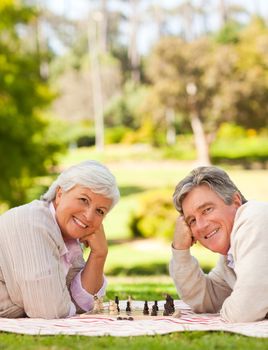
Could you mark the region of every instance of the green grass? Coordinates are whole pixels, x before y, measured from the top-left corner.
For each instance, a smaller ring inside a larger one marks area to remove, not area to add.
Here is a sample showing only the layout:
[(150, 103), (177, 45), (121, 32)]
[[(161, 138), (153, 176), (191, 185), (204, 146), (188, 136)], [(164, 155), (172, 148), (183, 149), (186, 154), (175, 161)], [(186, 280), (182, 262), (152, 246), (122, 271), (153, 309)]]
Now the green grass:
[(95, 350), (100, 349), (121, 350), (145, 350), (149, 349), (158, 350), (162, 349), (169, 350), (185, 350), (199, 350), (203, 349), (218, 350), (231, 350), (236, 349), (247, 350), (258, 349), (262, 350), (267, 349), (268, 345), (267, 339), (249, 338), (241, 335), (233, 334), (229, 334), (221, 332), (191, 332), (183, 333), (173, 333), (169, 335), (165, 335), (118, 338), (108, 336), (104, 337), (68, 336), (36, 336), (5, 334), (0, 335), (0, 349), (7, 350), (72, 350)]

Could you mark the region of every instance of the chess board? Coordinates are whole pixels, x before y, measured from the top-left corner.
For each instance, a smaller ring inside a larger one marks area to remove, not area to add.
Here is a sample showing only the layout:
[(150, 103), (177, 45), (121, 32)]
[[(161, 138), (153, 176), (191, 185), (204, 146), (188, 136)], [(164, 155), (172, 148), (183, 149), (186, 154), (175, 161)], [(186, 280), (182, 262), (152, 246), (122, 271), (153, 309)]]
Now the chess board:
[(149, 315), (144, 315), (143, 311), (143, 307), (140, 302), (131, 301), (131, 311), (126, 311), (127, 304), (127, 300), (120, 300), (119, 305), (120, 311), (112, 312), (109, 309), (109, 302), (102, 303), (103, 309), (97, 312), (93, 311), (88, 312), (80, 315), (80, 317), (92, 318), (107, 319), (122, 320), (126, 320), (130, 321), (137, 320), (155, 319), (156, 320), (166, 318), (180, 318), (180, 311), (177, 307), (172, 315), (166, 316), (163, 315), (165, 301), (158, 301), (158, 307), (159, 309), (156, 316), (152, 316), (151, 313), (154, 301), (148, 301), (149, 311)]

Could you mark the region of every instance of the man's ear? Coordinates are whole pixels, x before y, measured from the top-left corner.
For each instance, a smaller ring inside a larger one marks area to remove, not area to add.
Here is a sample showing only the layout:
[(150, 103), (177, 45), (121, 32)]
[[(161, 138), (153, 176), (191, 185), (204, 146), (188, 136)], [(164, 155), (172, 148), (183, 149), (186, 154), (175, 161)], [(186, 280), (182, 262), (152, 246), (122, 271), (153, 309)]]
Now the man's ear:
[(233, 203), (237, 208), (241, 206), (242, 204), (242, 199), (240, 194), (238, 193), (240, 192), (235, 192), (233, 196)]

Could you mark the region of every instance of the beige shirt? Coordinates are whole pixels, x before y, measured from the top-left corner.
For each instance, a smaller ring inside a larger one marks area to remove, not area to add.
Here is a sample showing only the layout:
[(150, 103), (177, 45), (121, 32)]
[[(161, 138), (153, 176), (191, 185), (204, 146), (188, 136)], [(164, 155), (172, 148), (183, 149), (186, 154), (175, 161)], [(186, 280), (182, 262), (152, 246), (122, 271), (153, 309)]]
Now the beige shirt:
[[(36, 200), (28, 204), (11, 209), (0, 216), (0, 317), (22, 317), (26, 315), (30, 317), (55, 318), (65, 317), (69, 314), (72, 303), (70, 294), (68, 288), (72, 279), (83, 268), (85, 263), (82, 256), (77, 257), (71, 263), (71, 267), (66, 278), (66, 272), (60, 258), (65, 252), (66, 248), (60, 231), (53, 218), (49, 209), (49, 204), (43, 201)], [(76, 304), (77, 310), (80, 309)]]
[(234, 261), (234, 267), (233, 269), (228, 266), (227, 256), (221, 256), (217, 265), (208, 275), (204, 274), (195, 258), (190, 255), (190, 250), (178, 250), (172, 249), (172, 258), (170, 264), (170, 274), (174, 281), (178, 292), (183, 300), (190, 305), (195, 312), (210, 312), (208, 313), (220, 312), (221, 316), (227, 321), (232, 322), (248, 322), (262, 320), (267, 316), (268, 308), (268, 203), (249, 201), (238, 209), (231, 235), (231, 244), (229, 252), (232, 256)]

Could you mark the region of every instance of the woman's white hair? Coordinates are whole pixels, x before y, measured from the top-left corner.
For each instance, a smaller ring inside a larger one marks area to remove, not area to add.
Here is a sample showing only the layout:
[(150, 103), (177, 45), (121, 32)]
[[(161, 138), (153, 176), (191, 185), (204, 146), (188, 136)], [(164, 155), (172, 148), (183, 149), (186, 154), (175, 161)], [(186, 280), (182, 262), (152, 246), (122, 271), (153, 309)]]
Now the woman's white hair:
[(89, 188), (94, 193), (103, 195), (103, 196), (112, 200), (111, 209), (119, 200), (120, 194), (115, 178), (108, 168), (102, 164), (96, 161), (92, 160), (88, 160), (80, 163), (69, 168), (63, 171), (51, 185), (47, 191), (41, 196), (41, 200), (47, 201), (49, 202), (55, 199), (57, 190), (59, 187), (66, 192), (74, 187), (74, 186), (79, 185)]

